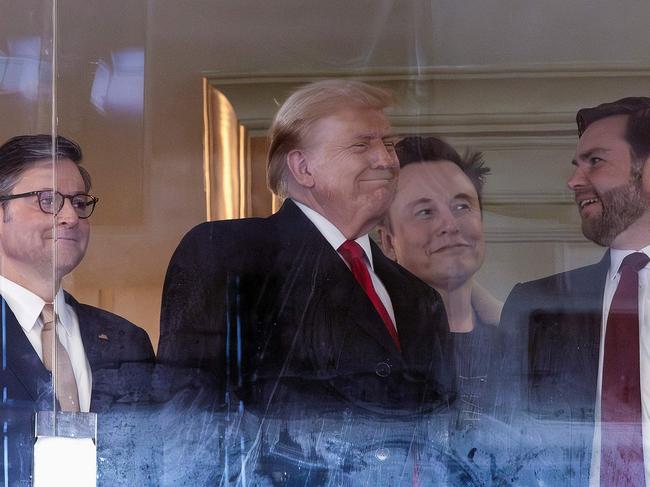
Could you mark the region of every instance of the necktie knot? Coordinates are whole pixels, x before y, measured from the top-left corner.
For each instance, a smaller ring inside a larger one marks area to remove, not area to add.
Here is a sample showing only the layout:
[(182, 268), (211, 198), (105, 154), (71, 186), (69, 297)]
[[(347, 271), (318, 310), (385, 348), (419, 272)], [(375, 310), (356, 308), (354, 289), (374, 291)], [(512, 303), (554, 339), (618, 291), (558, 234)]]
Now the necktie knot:
[(627, 271), (625, 270), (637, 272), (644, 268), (650, 260), (650, 258), (645, 253), (639, 252), (634, 253), (630, 254), (624, 258), (620, 266), (620, 272)]
[(352, 260), (362, 259), (365, 255), (365, 253), (360, 245), (356, 241), (352, 240), (347, 240), (339, 247), (338, 251), (349, 264)]
[(52, 303), (45, 303), (42, 310), (41, 315), (43, 322), (43, 330), (51, 330), (54, 326), (54, 311)]

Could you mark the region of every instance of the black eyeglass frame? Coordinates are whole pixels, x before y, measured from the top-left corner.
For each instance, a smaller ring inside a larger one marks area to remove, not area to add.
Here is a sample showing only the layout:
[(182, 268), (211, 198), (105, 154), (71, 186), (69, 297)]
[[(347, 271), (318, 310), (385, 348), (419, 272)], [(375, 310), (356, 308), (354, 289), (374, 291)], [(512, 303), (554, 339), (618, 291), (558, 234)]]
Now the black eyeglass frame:
[[(0, 196), (0, 201), (6, 201), (33, 196), (37, 196), (40, 210), (44, 213), (47, 214), (57, 215), (61, 210), (65, 203), (65, 199), (69, 199), (79, 219), (87, 219), (93, 214), (95, 207), (99, 199), (98, 197), (84, 193), (79, 193), (70, 195), (51, 190), (38, 190), (29, 192), (17, 194)], [(52, 195), (57, 194), (61, 197), (61, 202), (56, 212), (46, 211), (43, 207), (41, 200), (41, 193), (51, 193)], [(90, 198), (90, 201), (85, 206), (91, 206), (90, 213), (86, 216), (79, 215), (79, 214), (73, 204), (73, 198), (79, 196), (84, 196)]]

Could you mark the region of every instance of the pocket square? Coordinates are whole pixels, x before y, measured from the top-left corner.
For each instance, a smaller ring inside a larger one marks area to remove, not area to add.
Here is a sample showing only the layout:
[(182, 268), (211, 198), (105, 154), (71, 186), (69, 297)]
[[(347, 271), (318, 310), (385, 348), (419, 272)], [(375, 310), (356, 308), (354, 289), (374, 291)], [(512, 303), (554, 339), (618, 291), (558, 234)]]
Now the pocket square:
[(103, 333), (102, 333), (98, 335), (98, 337), (100, 340), (109, 341), (109, 339), (107, 335)]

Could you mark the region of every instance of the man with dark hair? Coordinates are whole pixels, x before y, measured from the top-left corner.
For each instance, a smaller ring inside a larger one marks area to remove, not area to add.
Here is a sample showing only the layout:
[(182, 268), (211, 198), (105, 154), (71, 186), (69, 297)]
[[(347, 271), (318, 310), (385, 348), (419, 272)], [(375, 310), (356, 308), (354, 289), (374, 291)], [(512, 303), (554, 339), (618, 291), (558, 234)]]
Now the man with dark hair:
[(135, 364), (153, 363), (154, 354), (146, 332), (114, 314), (78, 302), (61, 288), (61, 280), (82, 261), (88, 243), (90, 228), (89, 220), (98, 199), (90, 194), (91, 180), (87, 171), (80, 165), (82, 154), (78, 144), (60, 136), (55, 139), (48, 135), (27, 135), (12, 138), (0, 147), (0, 294), (2, 368), (0, 374), (3, 396), (0, 408), (3, 436), (0, 475), (6, 485), (30, 485), (34, 439), (34, 412), (51, 410), (55, 402), (58, 410), (70, 412), (102, 411), (127, 399), (131, 400), (146, 391), (148, 374), (142, 369), (121, 372), (121, 367), (131, 367)]
[[(320, 429), (323, 415), (337, 414), (338, 445), (344, 445), (352, 419), (362, 415), (399, 416), (446, 406), (453, 376), (448, 350), (447, 322), (439, 295), (384, 256), (368, 235), (394, 199), (398, 168), (391, 128), (383, 110), (393, 102), (389, 92), (357, 81), (329, 80), (306, 85), (293, 93), (281, 107), (271, 127), (268, 173), (269, 186), (276, 194), (288, 196), (280, 210), (269, 218), (205, 223), (186, 234), (169, 264), (163, 292), (159, 359), (162, 363), (202, 368), (215, 378), (218, 402), (234, 403), (261, 418), (268, 427), (268, 418), (280, 418), (291, 432), (301, 424)], [(319, 459), (303, 458), (295, 464), (299, 471), (287, 484), (307, 484), (309, 470), (299, 465), (318, 463)], [(282, 438), (267, 434), (261, 444), (275, 445), (274, 451), (282, 452)], [(300, 445), (285, 445), (288, 452), (301, 452)], [(333, 432), (313, 430), (314, 435), (326, 437)], [(317, 446), (321, 454), (326, 442)], [(304, 438), (316, 438), (305, 431)]]
[(480, 152), (468, 152), (463, 158), (449, 144), (435, 137), (406, 137), (395, 146), (401, 168), (396, 197), (379, 229), (382, 246), (386, 254), (439, 292), (444, 302), (456, 349), (456, 369), (459, 377), (460, 419), (474, 422), (491, 409), (492, 401), (487, 398), (488, 374), (492, 355), (498, 355), (496, 336), (498, 323), (501, 304), (484, 289), (475, 283), (474, 276), (484, 261), (484, 240), (482, 223), (481, 196), (485, 175), (489, 173)]
[(485, 176), (490, 173), (490, 169), (486, 166), (481, 152), (467, 151), (463, 157), (450, 145), (441, 139), (434, 137), (419, 137), (413, 136), (403, 138), (396, 146), (396, 152), (401, 168), (414, 163), (447, 161), (457, 165), (474, 186), (479, 201), (482, 205), (482, 192), (485, 181)]
[[(579, 139), (573, 164), (575, 168), (569, 180), (582, 221), (582, 230), (587, 238), (609, 249), (600, 263), (515, 286), (504, 306), (502, 325), (509, 335), (510, 348), (518, 353), (511, 361), (514, 383), (521, 381), (523, 408), (537, 417), (569, 422), (571, 435), (558, 435), (558, 440), (569, 442), (571, 461), (587, 460), (587, 465), (573, 465), (571, 471), (576, 480), (585, 482), (589, 471), (589, 485), (644, 485), (650, 474), (650, 436), (646, 430), (650, 422), (650, 360), (649, 309), (650, 269), (647, 265), (650, 249), (650, 98), (635, 97), (580, 110), (577, 115)], [(582, 426), (587, 435), (578, 434)]]

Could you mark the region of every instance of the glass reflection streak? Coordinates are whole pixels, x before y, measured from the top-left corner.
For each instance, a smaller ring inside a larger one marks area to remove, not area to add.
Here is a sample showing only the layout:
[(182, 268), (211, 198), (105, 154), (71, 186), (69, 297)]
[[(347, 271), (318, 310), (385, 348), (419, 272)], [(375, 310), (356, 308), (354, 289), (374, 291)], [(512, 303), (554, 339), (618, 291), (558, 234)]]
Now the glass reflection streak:
[(100, 113), (104, 114), (111, 111), (135, 115), (139, 115), (143, 112), (144, 94), (144, 49), (139, 47), (111, 52), (111, 62), (109, 63), (101, 59), (97, 63), (97, 68), (92, 85), (90, 101)]
[(8, 41), (9, 55), (0, 51), (0, 93), (18, 93), (30, 100), (36, 100), (38, 96), (39, 84), (39, 71), (45, 80), (49, 75), (49, 64), (40, 62), (41, 42), (40, 37), (23, 37), (14, 39)]
[[(3, 486), (8, 487), (9, 478), (8, 467), (9, 467), (8, 448), (8, 422), (4, 418), (2, 428), (3, 426)], [(2, 309), (2, 370), (3, 374), (6, 373), (7, 366), (6, 327), (6, 304), (4, 300), (2, 300), (1, 311)], [(6, 407), (8, 395), (7, 386), (3, 384), (2, 391), (2, 401), (3, 407)]]

